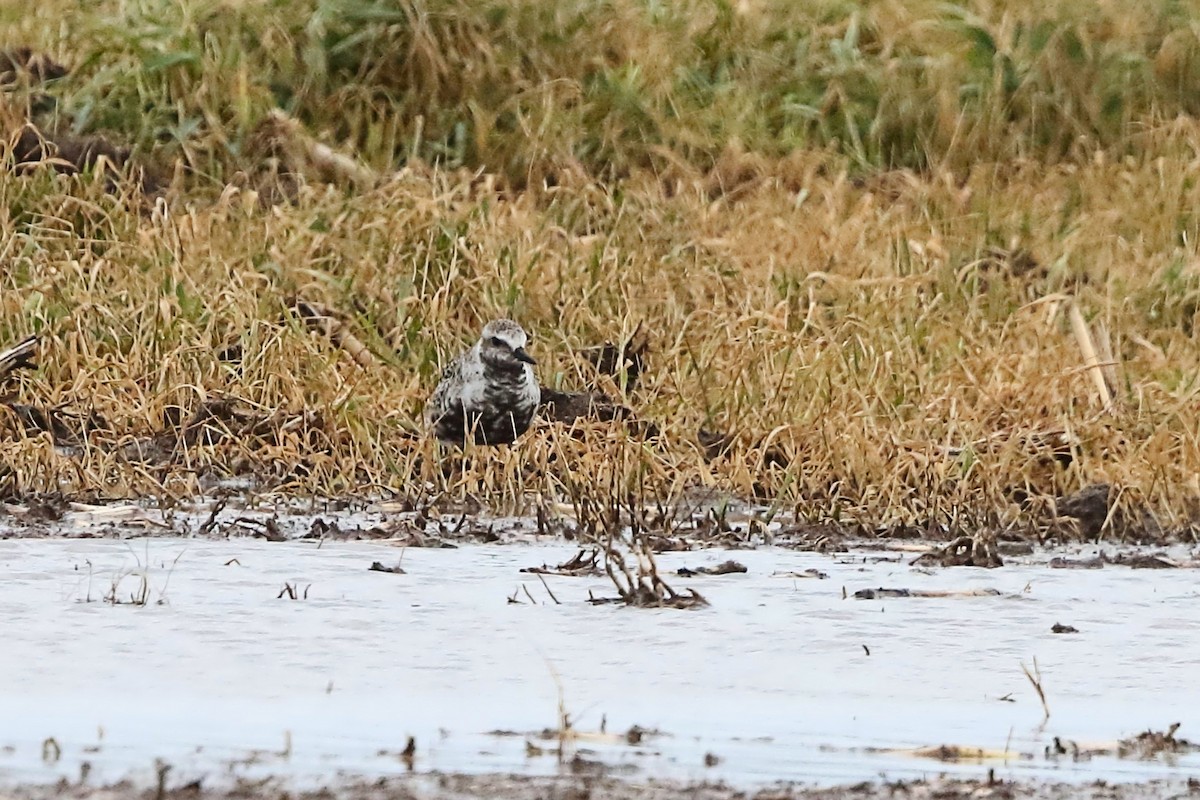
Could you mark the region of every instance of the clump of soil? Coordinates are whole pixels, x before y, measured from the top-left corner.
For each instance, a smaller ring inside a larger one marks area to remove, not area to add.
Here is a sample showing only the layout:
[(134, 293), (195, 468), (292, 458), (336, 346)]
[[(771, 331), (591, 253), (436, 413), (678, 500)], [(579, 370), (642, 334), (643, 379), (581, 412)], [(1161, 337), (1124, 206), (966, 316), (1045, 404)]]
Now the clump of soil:
[(929, 590), (898, 588), (885, 588), (881, 587), (858, 590), (854, 593), (853, 598), (871, 600), (880, 599), (921, 598), (968, 598), (1002, 596), (1001, 591), (991, 588), (959, 590)]
[(1054, 512), (1058, 518), (1066, 518), (1067, 522), (1077, 526), (1080, 538), (1093, 539), (1099, 535), (1109, 515), (1112, 494), (1110, 485), (1102, 483), (1087, 486), (1073, 494), (1056, 498), (1054, 505)]
[(539, 408), (548, 419), (568, 426), (581, 419), (588, 419), (603, 422), (623, 421), (635, 419), (634, 412), (627, 407), (616, 403), (604, 393), (596, 391), (566, 392), (542, 387)]
[(599, 564), (601, 552), (599, 548), (594, 547), (589, 549), (582, 549), (572, 558), (554, 567), (546, 566), (521, 568), (520, 572), (533, 574), (578, 577), (588, 577), (604, 574)]
[(637, 387), (640, 376), (646, 367), (649, 350), (649, 337), (640, 322), (632, 335), (625, 341), (619, 344), (606, 342), (598, 347), (587, 349), (584, 354), (593, 364), (600, 374), (611, 377), (628, 392)]
[(691, 577), (699, 575), (706, 575), (710, 576), (732, 574), (739, 574), (748, 572), (747, 566), (733, 560), (727, 560), (714, 567), (708, 567), (702, 566), (694, 569), (685, 567), (682, 567), (677, 570), (677, 574), (682, 577)]
[(0, 52), (0, 88), (24, 81), (31, 83), (42, 83), (64, 77), (68, 74), (67, 68), (46, 54), (36, 52), (26, 46), (22, 46)]
[(27, 90), (69, 76), (69, 68), (45, 54), (35, 52), (26, 46), (0, 52), (0, 107), (5, 113), (0, 114), (0, 158), (10, 162), (20, 171), (29, 171), (40, 166), (46, 166), (61, 174), (73, 175), (88, 172), (97, 172), (103, 175), (106, 189), (114, 193), (129, 179), (139, 186), (143, 196), (156, 194), (164, 184), (157, 173), (133, 158), (131, 148), (114, 143), (102, 136), (73, 134), (64, 130), (54, 114), (56, 104), (51, 96), (39, 90), (29, 94), (25, 112), (17, 111), (18, 102), (8, 103), (5, 95), (19, 88)]
[[(543, 415), (553, 421), (569, 426), (581, 419), (609, 422), (619, 421), (634, 425), (647, 438), (658, 435), (658, 426), (651, 423), (639, 421), (634, 411), (616, 401), (597, 385), (590, 385), (583, 391), (563, 391), (542, 386), (539, 407)], [(600, 376), (610, 378), (626, 392), (633, 391), (646, 367), (649, 344), (648, 338), (640, 324), (627, 340), (619, 344), (608, 342), (596, 347), (585, 348), (578, 353), (593, 365)]]
[(1051, 528), (1073, 539), (1096, 540), (1104, 537), (1145, 542), (1162, 542), (1167, 535), (1150, 510), (1143, 505), (1118, 502), (1119, 492), (1109, 483), (1093, 483), (1073, 493), (1054, 498), (1047, 512)]
[(1176, 738), (1175, 734), (1181, 724), (1177, 722), (1172, 724), (1165, 732), (1148, 730), (1141, 733), (1134, 737), (1120, 741), (1118, 747), (1118, 755), (1122, 757), (1129, 757), (1143, 759), (1153, 758), (1163, 754), (1170, 754), (1200, 751), (1200, 745), (1181, 738)]
[(945, 567), (956, 566), (968, 566), (992, 568), (1003, 566), (1003, 561), (997, 551), (995, 533), (984, 531), (971, 536), (961, 536), (934, 551), (920, 555), (911, 561), (910, 565), (927, 566), (933, 564)]

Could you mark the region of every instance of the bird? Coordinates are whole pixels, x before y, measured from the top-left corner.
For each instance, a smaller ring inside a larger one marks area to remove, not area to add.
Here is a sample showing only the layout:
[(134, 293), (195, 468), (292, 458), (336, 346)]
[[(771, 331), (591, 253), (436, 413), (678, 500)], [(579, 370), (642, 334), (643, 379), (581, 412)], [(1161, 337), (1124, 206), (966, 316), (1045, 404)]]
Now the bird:
[(519, 324), (509, 319), (497, 319), (485, 324), (478, 342), (455, 358), (445, 369), (436, 388), (429, 399), (425, 411), (426, 422), (434, 436), (444, 443), (462, 446), (468, 438), (478, 445), (510, 444), (528, 429), (540, 400), (540, 390), (533, 368), (537, 361), (525, 350), (530, 337)]

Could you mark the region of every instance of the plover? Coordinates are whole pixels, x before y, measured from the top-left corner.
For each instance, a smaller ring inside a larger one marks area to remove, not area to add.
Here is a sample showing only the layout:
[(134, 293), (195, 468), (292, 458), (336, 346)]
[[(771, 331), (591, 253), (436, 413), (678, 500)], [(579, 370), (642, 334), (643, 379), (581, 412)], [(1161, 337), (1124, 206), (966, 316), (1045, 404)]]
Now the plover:
[(536, 361), (525, 351), (529, 337), (519, 324), (506, 318), (487, 323), (480, 338), (471, 348), (454, 359), (445, 370), (426, 407), (426, 420), (434, 435), (443, 442), (461, 445), (470, 436), (475, 444), (509, 444), (527, 430), (540, 399), (540, 390), (532, 368)]

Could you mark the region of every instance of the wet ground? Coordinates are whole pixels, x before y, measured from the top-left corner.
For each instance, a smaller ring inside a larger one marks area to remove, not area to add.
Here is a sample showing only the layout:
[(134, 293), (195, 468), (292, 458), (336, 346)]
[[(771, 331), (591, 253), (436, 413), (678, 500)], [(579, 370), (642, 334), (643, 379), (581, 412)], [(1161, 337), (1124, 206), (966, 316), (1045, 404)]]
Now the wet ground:
[[(588, 601), (615, 594), (607, 576), (540, 576), (521, 569), (566, 562), (579, 548), (517, 537), (517, 543), (416, 548), (394, 541), (341, 541), (329, 534), (310, 539), (122, 538), (160, 530), (143, 520), (85, 522), (78, 517), (54, 523), (97, 538), (0, 540), (3, 708), (0, 718), (0, 785), (34, 787), (64, 779), (90, 787), (129, 779), (136, 786), (228, 788), (269, 777), (296, 791), (336, 785), (369, 793), (376, 778), (390, 777), (393, 796), (493, 796), (499, 780), (513, 796), (553, 796), (585, 779), (594, 791), (608, 780), (645, 796), (650, 782), (667, 792), (716, 782), (725, 796), (802, 784), (810, 789), (951, 777), (994, 793), (987, 779), (1046, 787), (1065, 782), (1084, 793), (1096, 779), (1174, 793), (1200, 771), (1200, 757), (1183, 740), (1200, 729), (1199, 620), (1192, 611), (1200, 591), (1194, 569), (1053, 569), (1055, 557), (1083, 566), (1102, 549), (1084, 547), (1007, 558), (1003, 569), (914, 567), (914, 553), (860, 548), (828, 554), (772, 548), (661, 553), (658, 570), (678, 589), (696, 588), (712, 604), (706, 608), (646, 610)], [(677, 568), (716, 567), (730, 558), (745, 566), (745, 573), (680, 577)], [(297, 537), (314, 530), (312, 518), (285, 528)], [(1161, 557), (1190, 565), (1193, 554), (1182, 548)], [(1026, 669), (1041, 683), (1049, 718)], [(492, 527), (522, 529), (520, 520)]]
[(467, 800), (471, 798), (505, 798), (511, 800), (704, 800), (865, 800), (902, 797), (911, 800), (1006, 800), (1019, 797), (1034, 800), (1148, 800), (1189, 797), (1200, 794), (1200, 784), (1194, 781), (1161, 781), (1133, 784), (1111, 784), (1101, 781), (1084, 784), (1066, 784), (1042, 782), (1007, 782), (937, 778), (927, 780), (892, 782), (879, 781), (827, 788), (792, 786), (746, 791), (721, 783), (689, 783), (604, 777), (562, 776), (547, 778), (513, 775), (431, 775), (342, 782), (316, 790), (289, 791), (277, 780), (241, 784), (229, 790), (214, 790), (191, 784), (159, 791), (157, 787), (142, 790), (128, 782), (102, 787), (73, 784), (19, 786), (4, 793), (14, 800), (46, 800), (65, 797), (74, 800), (111, 800), (124, 797), (163, 800), (241, 800), (254, 797), (283, 797), (307, 800)]

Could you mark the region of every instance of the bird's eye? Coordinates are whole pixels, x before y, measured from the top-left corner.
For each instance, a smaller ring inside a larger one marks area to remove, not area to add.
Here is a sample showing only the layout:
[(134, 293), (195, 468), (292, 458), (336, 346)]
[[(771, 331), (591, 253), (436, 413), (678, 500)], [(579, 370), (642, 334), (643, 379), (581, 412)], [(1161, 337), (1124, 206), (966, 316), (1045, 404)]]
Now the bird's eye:
[(498, 347), (502, 347), (505, 343), (498, 337), (491, 337), (491, 345)]

